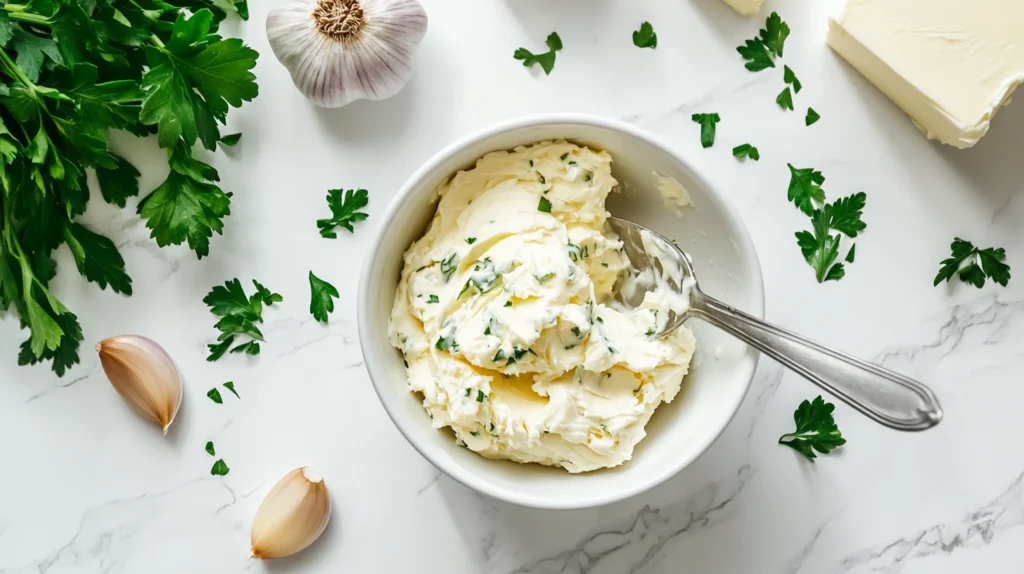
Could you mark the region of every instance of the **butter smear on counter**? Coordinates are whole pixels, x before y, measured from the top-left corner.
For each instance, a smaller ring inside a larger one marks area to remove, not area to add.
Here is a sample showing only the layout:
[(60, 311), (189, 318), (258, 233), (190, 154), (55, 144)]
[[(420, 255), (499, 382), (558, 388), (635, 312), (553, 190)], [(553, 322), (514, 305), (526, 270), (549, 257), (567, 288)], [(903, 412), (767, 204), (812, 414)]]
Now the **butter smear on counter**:
[(991, 119), (1001, 106), (1009, 103), (1012, 92), (1024, 79), (1024, 0), (847, 0), (844, 12), (830, 21), (827, 41), (830, 46), (907, 113), (922, 132), (930, 138), (960, 148), (972, 147), (988, 130)]

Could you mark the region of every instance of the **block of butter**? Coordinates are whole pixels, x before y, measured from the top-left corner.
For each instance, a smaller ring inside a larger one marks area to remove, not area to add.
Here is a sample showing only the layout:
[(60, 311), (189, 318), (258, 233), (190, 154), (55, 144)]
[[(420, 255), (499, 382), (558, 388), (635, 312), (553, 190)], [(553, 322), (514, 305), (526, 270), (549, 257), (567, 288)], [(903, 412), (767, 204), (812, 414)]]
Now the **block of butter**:
[(827, 41), (830, 46), (909, 115), (918, 128), (930, 138), (960, 148), (972, 147), (988, 130), (990, 121), (1000, 107), (1009, 102), (1011, 93), (1024, 79), (1024, 0), (847, 0), (844, 12), (830, 21)]
[(758, 12), (763, 0), (723, 0), (735, 10), (742, 15), (752, 15)]

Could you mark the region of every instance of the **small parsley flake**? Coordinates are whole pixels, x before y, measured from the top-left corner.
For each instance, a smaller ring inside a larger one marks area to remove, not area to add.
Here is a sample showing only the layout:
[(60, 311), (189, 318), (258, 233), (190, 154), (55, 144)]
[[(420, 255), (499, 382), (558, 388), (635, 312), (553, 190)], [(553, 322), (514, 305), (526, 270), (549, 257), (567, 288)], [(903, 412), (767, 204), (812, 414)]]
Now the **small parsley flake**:
[(514, 52), (514, 59), (522, 61), (525, 67), (530, 67), (535, 64), (539, 64), (545, 73), (545, 75), (549, 75), (553, 69), (556, 58), (556, 52), (560, 51), (563, 47), (561, 40), (556, 32), (552, 32), (547, 38), (545, 42), (550, 51), (538, 54), (534, 54), (528, 50), (521, 47)]
[(639, 48), (649, 48), (653, 49), (657, 47), (657, 36), (651, 24), (645, 21), (641, 25), (639, 30), (633, 32), (632, 39), (635, 46)]
[(541, 197), (539, 201), (538, 207), (538, 211), (547, 213), (551, 213), (552, 205), (550, 201), (545, 197)]
[(710, 148), (714, 143), (716, 132), (716, 125), (720, 120), (719, 114), (715, 113), (700, 113), (698, 114), (693, 114), (691, 118), (693, 122), (698, 123), (701, 127), (701, 133), (700, 140), (703, 148)]

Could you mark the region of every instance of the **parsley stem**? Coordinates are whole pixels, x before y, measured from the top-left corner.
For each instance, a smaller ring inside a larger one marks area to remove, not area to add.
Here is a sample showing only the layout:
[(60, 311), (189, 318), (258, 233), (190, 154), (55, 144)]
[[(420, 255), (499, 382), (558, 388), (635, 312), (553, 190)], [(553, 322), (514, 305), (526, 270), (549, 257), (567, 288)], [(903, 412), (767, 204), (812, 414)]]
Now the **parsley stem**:
[(6, 74), (34, 91), (35, 85), (10, 58), (7, 54), (5, 50), (0, 49), (0, 64)]
[(156, 34), (151, 34), (150, 39), (153, 43), (156, 46), (161, 49), (162, 49), (166, 46), (165, 45), (159, 38)]

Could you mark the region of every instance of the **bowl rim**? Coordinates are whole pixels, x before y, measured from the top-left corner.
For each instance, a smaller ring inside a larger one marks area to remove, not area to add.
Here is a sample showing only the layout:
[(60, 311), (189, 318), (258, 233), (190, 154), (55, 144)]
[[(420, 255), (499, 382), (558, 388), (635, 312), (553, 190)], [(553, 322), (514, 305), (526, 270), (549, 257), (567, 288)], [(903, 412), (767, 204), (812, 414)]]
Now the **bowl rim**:
[(760, 355), (753, 348), (747, 349), (754, 354), (743, 391), (729, 408), (730, 415), (722, 419), (719, 425), (690, 456), (678, 458), (666, 467), (664, 472), (647, 479), (630, 483), (625, 488), (583, 499), (561, 502), (534, 499), (530, 496), (494, 486), (460, 467), (436, 460), (429, 452), (432, 448), (397, 411), (398, 406), (385, 398), (381, 386), (389, 382), (376, 365), (379, 351), (369, 344), (370, 304), (369, 280), (381, 245), (402, 205), (423, 180), (454, 155), (467, 148), (506, 132), (547, 124), (578, 124), (622, 132), (660, 149), (689, 170), (695, 180), (718, 201), (725, 217), (731, 221), (740, 232), (735, 239), (741, 249), (752, 255), (751, 281), (755, 282), (755, 305), (743, 311), (763, 318), (765, 305), (764, 281), (760, 261), (747, 226), (729, 199), (707, 181), (701, 173), (662, 139), (638, 127), (620, 120), (580, 113), (547, 113), (535, 114), (496, 123), (460, 137), (437, 152), (408, 178), (385, 208), (365, 256), (358, 282), (357, 305), (357, 331), (365, 366), (378, 399), (394, 425), (415, 450), (433, 466), (465, 487), (493, 498), (526, 507), (553, 510), (583, 509), (611, 504), (645, 492), (663, 483), (691, 465), (714, 444), (734, 418), (750, 389)]

